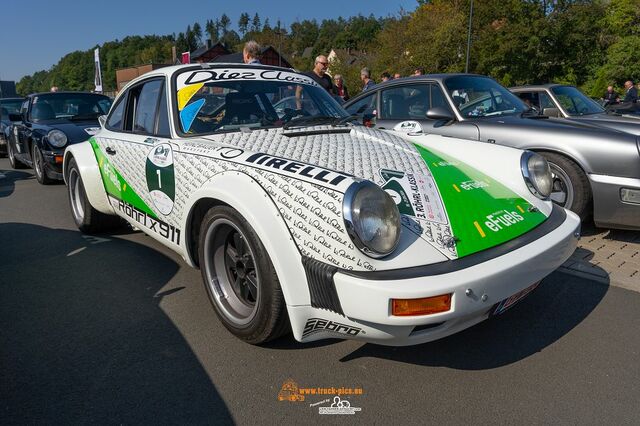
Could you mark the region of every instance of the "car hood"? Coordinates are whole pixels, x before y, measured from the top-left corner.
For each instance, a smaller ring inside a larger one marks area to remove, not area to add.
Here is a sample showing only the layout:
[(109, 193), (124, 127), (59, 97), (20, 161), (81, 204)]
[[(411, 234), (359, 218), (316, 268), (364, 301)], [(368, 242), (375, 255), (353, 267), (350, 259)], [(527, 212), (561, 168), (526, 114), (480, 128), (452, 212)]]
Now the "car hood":
[(67, 136), (69, 144), (79, 143), (88, 139), (97, 132), (100, 128), (98, 121), (97, 120), (84, 120), (80, 121), (62, 120), (58, 120), (47, 122), (41, 122), (38, 127), (44, 134), (51, 130), (56, 129), (62, 131)]
[(581, 123), (587, 123), (592, 125), (630, 133), (636, 135), (640, 135), (640, 116), (626, 116), (614, 114), (604, 114), (598, 114), (576, 117), (570, 117), (569, 120)]
[[(332, 171), (372, 181), (387, 191), (397, 203), (405, 228), (423, 238), (450, 259), (462, 257), (501, 244), (529, 231), (544, 221), (546, 216), (511, 189), (482, 172), (453, 157), (423, 144), (418, 145), (399, 135), (359, 126), (348, 128), (316, 127), (291, 130), (276, 129), (255, 131), (248, 133), (236, 132), (204, 138), (253, 153), (245, 158), (252, 159), (248, 165), (278, 172), (286, 167), (286, 163), (271, 161), (274, 157), (308, 164)], [(330, 187), (332, 176), (308, 170), (307, 175), (325, 177), (316, 183)], [(345, 178), (343, 186), (334, 188), (343, 193), (351, 181)], [(255, 157), (255, 153), (263, 153), (266, 157)], [(184, 146), (189, 151), (189, 141)], [(298, 171), (307, 169), (299, 166)]]

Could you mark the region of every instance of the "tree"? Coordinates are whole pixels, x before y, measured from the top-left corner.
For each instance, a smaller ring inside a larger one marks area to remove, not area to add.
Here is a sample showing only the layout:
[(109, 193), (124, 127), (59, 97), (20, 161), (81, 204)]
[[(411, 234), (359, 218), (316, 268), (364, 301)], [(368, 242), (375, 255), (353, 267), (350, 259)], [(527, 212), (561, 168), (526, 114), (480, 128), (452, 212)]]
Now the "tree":
[(219, 38), (218, 27), (218, 21), (214, 22), (213, 20), (207, 20), (205, 27), (205, 30), (208, 35), (210, 40), (213, 42), (217, 42)]
[(266, 18), (262, 29), (263, 33), (265, 31), (271, 31), (272, 29), (269, 22), (269, 18)]
[(196, 21), (193, 26), (193, 34), (197, 45), (201, 45), (202, 43), (202, 30), (200, 24)]
[(251, 24), (251, 31), (254, 32), (260, 32), (261, 30), (261, 22), (258, 13), (256, 13), (253, 18)]
[(238, 23), (238, 27), (243, 37), (244, 37), (247, 31), (249, 23), (250, 17), (249, 19), (249, 14), (245, 12), (241, 14)]
[(222, 37), (224, 37), (228, 31), (229, 30), (229, 26), (231, 22), (229, 17), (225, 14), (223, 14), (220, 18), (218, 27)]

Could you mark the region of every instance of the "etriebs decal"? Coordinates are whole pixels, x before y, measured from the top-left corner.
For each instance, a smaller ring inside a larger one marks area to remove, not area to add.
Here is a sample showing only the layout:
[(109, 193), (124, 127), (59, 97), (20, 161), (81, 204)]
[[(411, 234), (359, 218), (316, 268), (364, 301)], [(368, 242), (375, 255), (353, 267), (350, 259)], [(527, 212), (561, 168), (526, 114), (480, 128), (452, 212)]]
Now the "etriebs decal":
[(146, 180), (148, 189), (153, 202), (158, 211), (163, 215), (167, 215), (172, 211), (175, 198), (175, 176), (173, 160), (173, 152), (170, 144), (161, 144), (155, 146), (151, 151), (147, 157), (146, 164)]
[(444, 207), (433, 179), (429, 176), (383, 169), (379, 172), (385, 183), (381, 186), (395, 201), (401, 214), (403, 214), (430, 221), (444, 224), (448, 223)]

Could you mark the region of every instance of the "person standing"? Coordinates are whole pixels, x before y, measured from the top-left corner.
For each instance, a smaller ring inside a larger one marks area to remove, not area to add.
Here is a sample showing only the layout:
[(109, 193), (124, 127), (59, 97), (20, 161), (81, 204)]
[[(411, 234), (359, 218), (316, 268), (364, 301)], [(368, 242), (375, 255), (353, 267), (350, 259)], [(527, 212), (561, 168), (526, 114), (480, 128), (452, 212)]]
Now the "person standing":
[(375, 86), (375, 82), (370, 78), (370, 70), (366, 67), (365, 67), (361, 69), (360, 77), (363, 84), (363, 88), (362, 90), (363, 92), (368, 90)]
[(605, 106), (617, 103), (619, 102), (619, 98), (613, 87), (614, 86), (609, 86), (608, 85), (607, 90), (603, 96), (604, 104)]
[(246, 42), (243, 49), (243, 62), (246, 64), (259, 64), (261, 63), (258, 58), (260, 54), (260, 46), (255, 40), (251, 40)]
[(381, 75), (381, 82), (391, 81), (390, 80), (392, 79), (390, 73), (385, 71)]
[(337, 90), (333, 84), (331, 79), (328, 74), (326, 74), (329, 65), (327, 57), (323, 55), (321, 55), (315, 58), (314, 69), (310, 72), (304, 73), (311, 78), (333, 96), (337, 96)]
[(624, 85), (625, 89), (625, 96), (623, 102), (637, 102), (638, 100), (638, 90), (634, 85), (632, 81), (626, 81)]
[(394, 79), (398, 79), (401, 78), (401, 74), (399, 73), (395, 73), (394, 75)]
[(417, 67), (414, 72), (414, 76), (419, 76), (424, 75), (425, 71), (423, 67)]
[(349, 98), (348, 90), (344, 82), (342, 75), (338, 74), (337, 73), (334, 77), (334, 82), (336, 90), (336, 94), (344, 101), (347, 101)]

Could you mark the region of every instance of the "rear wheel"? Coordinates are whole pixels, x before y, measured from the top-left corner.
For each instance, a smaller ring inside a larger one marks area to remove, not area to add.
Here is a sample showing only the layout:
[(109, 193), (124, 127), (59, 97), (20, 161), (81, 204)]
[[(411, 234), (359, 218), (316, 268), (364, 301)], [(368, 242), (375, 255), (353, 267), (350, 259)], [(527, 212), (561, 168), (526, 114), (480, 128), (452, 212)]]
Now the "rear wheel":
[(553, 202), (578, 214), (582, 220), (589, 216), (592, 196), (588, 179), (580, 167), (573, 161), (559, 154), (542, 152), (541, 154), (548, 160), (553, 180), (553, 187), (550, 197)]
[(237, 337), (251, 344), (260, 344), (276, 338), (287, 332), (289, 324), (284, 299), (276, 272), (266, 250), (250, 224), (235, 210), (227, 206), (217, 206), (211, 208), (204, 217), (199, 238), (199, 261), (205, 288), (217, 315), (225, 327)]
[(44, 159), (43, 155), (37, 144), (34, 143), (32, 149), (32, 158), (33, 166), (35, 173), (37, 181), (41, 184), (46, 185), (53, 183), (53, 180), (46, 175)]
[(90, 234), (98, 233), (104, 231), (118, 227), (122, 222), (118, 216), (104, 214), (93, 208), (87, 198), (82, 179), (75, 159), (71, 158), (69, 162), (67, 175), (68, 191), (69, 198), (73, 219), (80, 231)]

